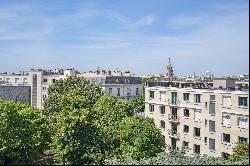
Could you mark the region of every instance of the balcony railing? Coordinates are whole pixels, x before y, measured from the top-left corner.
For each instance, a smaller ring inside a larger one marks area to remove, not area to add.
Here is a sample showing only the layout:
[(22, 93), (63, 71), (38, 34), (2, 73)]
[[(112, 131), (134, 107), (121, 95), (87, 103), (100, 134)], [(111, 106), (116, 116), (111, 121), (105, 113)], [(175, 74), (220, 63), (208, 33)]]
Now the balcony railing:
[(178, 100), (172, 100), (168, 99), (168, 103), (171, 107), (172, 106), (178, 107), (180, 105), (180, 101)]
[(169, 114), (168, 115), (168, 120), (172, 122), (176, 122), (176, 123), (180, 122), (180, 117), (178, 116), (173, 115)]
[(169, 137), (179, 139), (180, 137), (180, 133), (175, 130), (168, 130), (168, 133)]

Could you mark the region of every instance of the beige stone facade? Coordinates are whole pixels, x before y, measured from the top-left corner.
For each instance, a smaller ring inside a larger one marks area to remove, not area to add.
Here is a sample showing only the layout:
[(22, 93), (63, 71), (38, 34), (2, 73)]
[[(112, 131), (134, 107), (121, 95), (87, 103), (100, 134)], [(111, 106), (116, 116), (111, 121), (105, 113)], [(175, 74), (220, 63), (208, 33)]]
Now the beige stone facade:
[(240, 141), (245, 141), (249, 142), (249, 92), (241, 91), (229, 91), (223, 90), (201, 89), (168, 87), (162, 87), (145, 87), (145, 116), (153, 118), (157, 127), (159, 127), (162, 133), (165, 137), (165, 141), (168, 146), (181, 149), (185, 145), (188, 149), (187, 154), (192, 155), (196, 153), (202, 155), (206, 154), (215, 157), (227, 157), (227, 155), (232, 153), (232, 148)]

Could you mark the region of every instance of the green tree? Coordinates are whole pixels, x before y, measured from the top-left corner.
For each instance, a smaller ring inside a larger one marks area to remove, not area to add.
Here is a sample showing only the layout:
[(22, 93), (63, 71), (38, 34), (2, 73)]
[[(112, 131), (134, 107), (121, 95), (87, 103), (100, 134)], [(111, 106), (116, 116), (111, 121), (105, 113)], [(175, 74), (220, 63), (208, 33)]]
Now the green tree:
[(233, 161), (237, 161), (248, 157), (249, 155), (249, 143), (247, 142), (240, 142), (242, 143), (238, 143), (233, 149), (233, 153), (230, 157), (231, 160)]
[(165, 148), (165, 142), (164, 137), (159, 130), (155, 125), (153, 120), (149, 118), (131, 117), (126, 117), (128, 118), (124, 118), (120, 124), (120, 137), (121, 143), (120, 148), (123, 155), (130, 153), (133, 159), (138, 159), (136, 160), (146, 157), (151, 157), (155, 156), (158, 152), (163, 152)]
[(139, 97), (135, 97), (131, 102), (132, 110), (135, 112), (144, 112), (145, 110), (145, 103), (144, 105), (145, 97), (143, 96), (137, 96)]
[[(44, 108), (44, 112), (47, 114), (53, 114), (61, 111), (62, 109), (61, 100), (64, 95), (72, 92), (73, 91), (78, 94), (75, 95), (85, 97), (87, 101), (88, 99), (88, 108), (92, 108), (92, 107), (99, 98), (104, 94), (101, 87), (91, 83), (82, 77), (72, 76), (64, 80), (59, 80), (54, 84), (49, 87), (48, 92), (48, 97), (45, 101)], [(83, 105), (80, 103), (76, 103), (74, 104), (79, 104), (79, 107)], [(86, 107), (85, 104), (84, 107)]]
[(90, 116), (90, 112), (92, 108), (95, 103), (103, 94), (101, 87), (95, 85), (87, 81), (83, 78), (79, 77), (69, 77), (68, 79), (62, 80), (57, 81), (56, 83), (49, 87), (49, 93), (48, 97), (45, 101), (45, 107), (44, 111), (50, 120), (51, 126), (51, 131), (53, 132), (52, 139), (52, 147), (54, 148), (56, 161), (62, 164), (91, 164), (98, 163), (100, 154), (98, 154), (100, 150), (99, 149), (100, 141), (98, 132), (95, 127), (92, 123)]
[(120, 147), (119, 124), (122, 120), (123, 118), (134, 115), (133, 114), (133, 110), (132, 112), (131, 106), (127, 100), (125, 100), (119, 99), (113, 96), (103, 96), (98, 100), (94, 106), (93, 110), (91, 111), (91, 115), (93, 122), (97, 129), (99, 129), (100, 133), (99, 133), (102, 138), (103, 142), (101, 149), (102, 149), (103, 159), (105, 158), (109, 158), (115, 156), (119, 156), (120, 154), (120, 150), (119, 152)]
[(34, 164), (42, 156), (44, 151), (48, 148), (48, 145), (50, 141), (50, 136), (48, 128), (48, 124), (46, 116), (42, 114), (40, 110), (33, 108), (25, 104), (19, 103), (9, 102), (5, 102), (2, 100), (0, 100), (0, 117), (1, 121), (0, 126), (0, 164)]

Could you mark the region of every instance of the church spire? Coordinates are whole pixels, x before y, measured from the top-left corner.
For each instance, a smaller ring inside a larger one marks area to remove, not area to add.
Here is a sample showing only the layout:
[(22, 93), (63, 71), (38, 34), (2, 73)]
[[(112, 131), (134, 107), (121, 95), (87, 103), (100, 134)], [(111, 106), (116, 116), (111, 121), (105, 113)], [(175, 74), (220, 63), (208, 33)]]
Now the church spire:
[(165, 76), (168, 78), (172, 78), (174, 74), (173, 73), (173, 68), (171, 64), (171, 60), (170, 62), (171, 58), (169, 56), (168, 61), (168, 63), (166, 67), (166, 72)]

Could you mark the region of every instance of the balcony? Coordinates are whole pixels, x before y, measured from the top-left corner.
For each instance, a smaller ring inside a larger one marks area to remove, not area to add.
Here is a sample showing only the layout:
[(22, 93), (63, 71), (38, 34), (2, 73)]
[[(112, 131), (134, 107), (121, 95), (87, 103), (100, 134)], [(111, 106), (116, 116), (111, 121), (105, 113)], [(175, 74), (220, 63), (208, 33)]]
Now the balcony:
[(179, 123), (180, 121), (180, 117), (178, 116), (168, 114), (168, 120), (171, 122), (175, 123)]
[(180, 133), (175, 130), (168, 130), (168, 134), (170, 138), (172, 138), (179, 139), (180, 137)]

